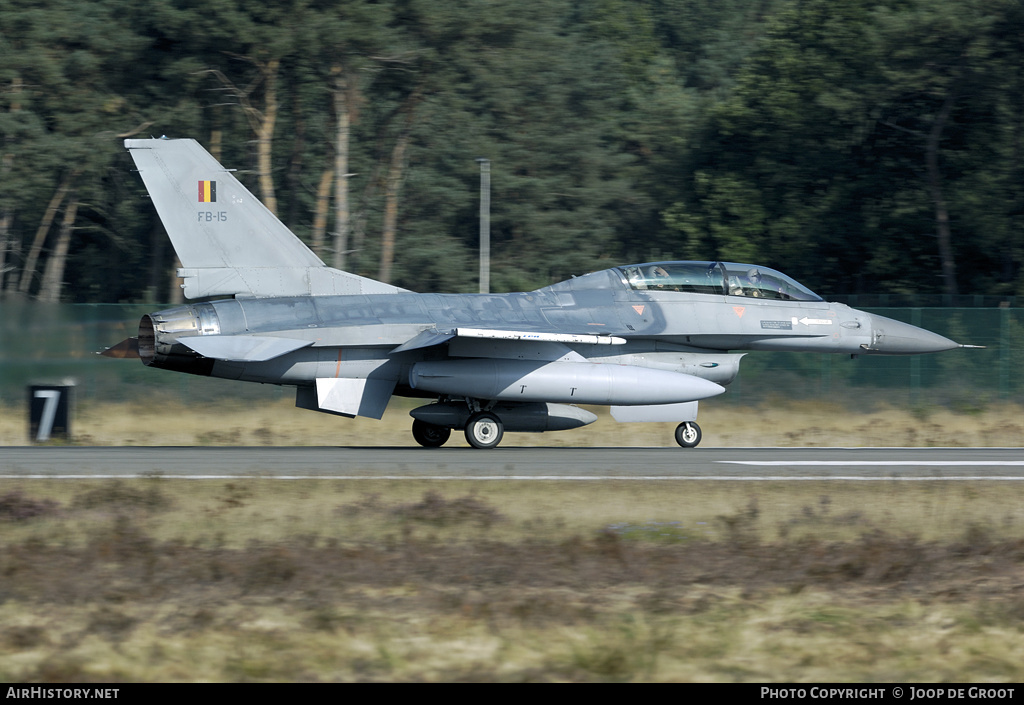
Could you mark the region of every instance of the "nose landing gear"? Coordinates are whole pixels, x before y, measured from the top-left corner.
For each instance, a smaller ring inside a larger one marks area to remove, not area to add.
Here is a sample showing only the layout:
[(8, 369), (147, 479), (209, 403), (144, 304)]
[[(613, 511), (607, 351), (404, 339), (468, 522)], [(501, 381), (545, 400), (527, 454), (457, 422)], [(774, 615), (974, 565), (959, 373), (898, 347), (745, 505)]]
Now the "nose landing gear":
[(677, 443), (681, 446), (687, 448), (696, 447), (700, 442), (702, 436), (700, 428), (695, 422), (685, 422), (678, 425), (675, 431), (675, 438)]

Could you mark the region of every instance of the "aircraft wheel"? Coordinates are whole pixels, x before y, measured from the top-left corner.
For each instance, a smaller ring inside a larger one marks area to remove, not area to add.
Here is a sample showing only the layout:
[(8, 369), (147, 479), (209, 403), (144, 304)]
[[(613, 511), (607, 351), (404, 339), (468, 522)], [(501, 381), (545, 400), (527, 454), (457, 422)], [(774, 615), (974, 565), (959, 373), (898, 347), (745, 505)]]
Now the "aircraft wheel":
[(680, 446), (689, 448), (696, 447), (700, 442), (702, 436), (700, 428), (695, 422), (685, 422), (678, 425), (675, 431), (675, 439)]
[(503, 425), (496, 415), (486, 412), (480, 412), (470, 417), (465, 426), (465, 436), (468, 443), (475, 448), (484, 449), (495, 448), (500, 442), (503, 435)]
[(412, 434), (417, 443), (424, 447), (431, 448), (441, 447), (450, 438), (451, 432), (450, 428), (427, 423), (415, 418), (412, 425)]

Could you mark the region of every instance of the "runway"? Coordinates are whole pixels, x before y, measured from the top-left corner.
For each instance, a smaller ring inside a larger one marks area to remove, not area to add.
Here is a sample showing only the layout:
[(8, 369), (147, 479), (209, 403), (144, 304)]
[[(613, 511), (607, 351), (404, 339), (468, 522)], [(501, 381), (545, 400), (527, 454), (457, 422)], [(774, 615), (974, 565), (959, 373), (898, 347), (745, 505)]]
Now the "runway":
[(571, 481), (621, 480), (805, 481), (812, 480), (878, 481), (1024, 481), (1024, 448), (747, 448), (717, 449), (645, 448), (500, 448), (484, 451), (468, 448), (443, 449), (359, 447), (4, 447), (0, 449), (0, 478), (78, 479), (101, 478), (163, 477), (196, 480), (246, 478), (367, 480), (371, 479)]

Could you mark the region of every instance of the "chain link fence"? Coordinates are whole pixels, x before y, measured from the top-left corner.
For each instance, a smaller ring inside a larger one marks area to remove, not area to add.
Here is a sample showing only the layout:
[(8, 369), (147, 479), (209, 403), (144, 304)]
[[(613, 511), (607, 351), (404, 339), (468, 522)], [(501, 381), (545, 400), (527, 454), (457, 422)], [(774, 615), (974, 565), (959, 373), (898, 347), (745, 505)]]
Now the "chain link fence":
[[(750, 353), (744, 358), (738, 378), (715, 403), (752, 405), (767, 401), (794, 399), (830, 400), (849, 405), (852, 411), (868, 410), (884, 403), (898, 406), (939, 404), (967, 412), (999, 400), (1024, 402), (1024, 381), (1016, 372), (1024, 368), (1024, 309), (1005, 306), (980, 308), (868, 307), (862, 309), (928, 329), (961, 343), (983, 345), (986, 349), (961, 349), (925, 356), (848, 356), (798, 353)], [(139, 319), (145, 313), (161, 309), (159, 305), (82, 304), (74, 305), (7, 302), (0, 305), (0, 403), (9, 406), (23, 403), (27, 384), (74, 380), (78, 401), (147, 402), (161, 397), (193, 404), (228, 399), (273, 399), (294, 394), (290, 388), (248, 384), (150, 369), (135, 359), (118, 360), (101, 357), (97, 353), (136, 333)]]

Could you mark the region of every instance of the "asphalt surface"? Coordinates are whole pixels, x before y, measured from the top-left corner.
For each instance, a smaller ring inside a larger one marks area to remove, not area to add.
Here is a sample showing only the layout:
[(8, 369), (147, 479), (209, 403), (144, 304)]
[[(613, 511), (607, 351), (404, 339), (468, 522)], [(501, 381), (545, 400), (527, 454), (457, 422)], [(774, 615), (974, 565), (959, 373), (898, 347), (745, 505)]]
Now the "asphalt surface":
[(845, 480), (969, 480), (1024, 481), (1024, 448), (727, 448), (503, 448), (480, 450), (465, 447), (445, 449), (397, 448), (279, 447), (1, 447), (0, 452), (0, 477), (72, 478), (161, 476), (195, 479), (213, 479), (254, 476), (283, 478), (394, 479), (649, 480), (799, 480), (822, 479)]

